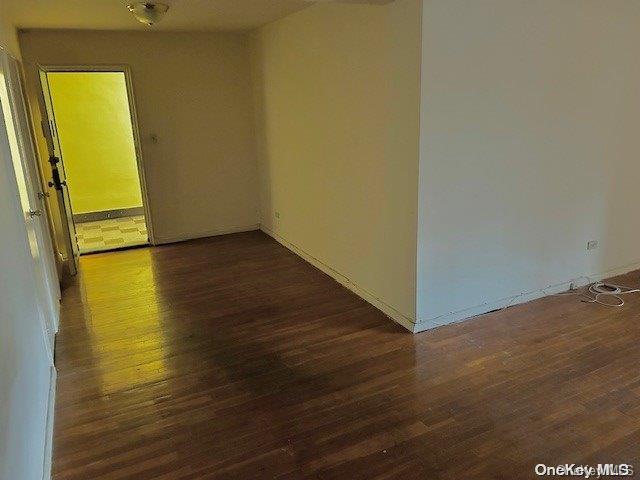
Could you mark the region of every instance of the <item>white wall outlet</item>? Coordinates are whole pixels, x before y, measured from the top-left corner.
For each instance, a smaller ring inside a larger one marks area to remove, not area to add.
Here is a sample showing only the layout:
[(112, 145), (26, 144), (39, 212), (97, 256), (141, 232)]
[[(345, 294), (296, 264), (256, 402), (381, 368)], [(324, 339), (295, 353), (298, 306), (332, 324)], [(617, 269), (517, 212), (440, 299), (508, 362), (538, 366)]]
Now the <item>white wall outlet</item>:
[(279, 219), (280, 217), (280, 212), (278, 211), (277, 210), (274, 214), (275, 218)]
[(593, 250), (598, 248), (598, 241), (596, 240), (591, 240), (587, 242), (587, 250)]

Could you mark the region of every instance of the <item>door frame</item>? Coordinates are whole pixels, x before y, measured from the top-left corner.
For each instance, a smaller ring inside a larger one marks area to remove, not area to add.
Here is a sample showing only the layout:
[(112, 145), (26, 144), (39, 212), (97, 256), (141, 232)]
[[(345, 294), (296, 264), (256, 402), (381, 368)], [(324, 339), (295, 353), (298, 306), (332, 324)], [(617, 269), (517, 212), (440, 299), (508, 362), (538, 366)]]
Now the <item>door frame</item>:
[[(13, 124), (20, 160), (16, 163), (13, 157), (14, 169), (22, 169), (30, 210), (35, 211), (31, 218), (39, 257), (41, 274), (36, 273), (36, 280), (42, 289), (43, 314), (45, 318), (45, 333), (52, 364), (55, 335), (58, 331), (60, 320), (60, 300), (61, 296), (59, 280), (54, 257), (55, 253), (51, 237), (51, 230), (48, 217), (42, 214), (46, 209), (41, 178), (40, 165), (26, 95), (26, 91), (21, 62), (16, 57), (0, 49), (2, 68), (4, 72), (10, 118), (5, 118), (5, 123), (10, 120)], [(25, 215), (25, 221), (30, 222), (29, 218)], [(16, 178), (20, 174), (16, 170)]]
[[(104, 65), (48, 65), (38, 64), (38, 71), (44, 72), (45, 74), (59, 72), (94, 73), (107, 72), (120, 73), (124, 74), (128, 100), (136, 157), (136, 161), (143, 202), (143, 207), (145, 214), (145, 219), (150, 246), (156, 246), (152, 217), (149, 205), (149, 199), (146, 181), (145, 166), (143, 158), (138, 122), (138, 118), (134, 91), (133, 86), (131, 69), (127, 64)], [(40, 93), (42, 94), (42, 85), (39, 84)]]
[[(55, 338), (59, 325), (59, 311), (60, 291), (51, 241), (48, 236), (49, 228), (46, 217), (42, 217), (43, 223), (40, 219), (44, 208), (38, 161), (22, 75), (22, 65), (19, 60), (4, 49), (0, 48), (0, 71), (6, 91), (6, 112), (0, 104), (0, 129), (5, 130), (9, 154), (6, 160), (14, 176), (14, 192), (25, 228), (25, 247), (32, 261), (32, 270), (35, 292), (36, 305), (43, 335), (43, 341), (49, 365), (54, 366)], [(12, 148), (10, 138), (13, 132), (16, 150)], [(31, 241), (35, 242), (35, 250)], [(20, 191), (25, 188), (24, 194)]]

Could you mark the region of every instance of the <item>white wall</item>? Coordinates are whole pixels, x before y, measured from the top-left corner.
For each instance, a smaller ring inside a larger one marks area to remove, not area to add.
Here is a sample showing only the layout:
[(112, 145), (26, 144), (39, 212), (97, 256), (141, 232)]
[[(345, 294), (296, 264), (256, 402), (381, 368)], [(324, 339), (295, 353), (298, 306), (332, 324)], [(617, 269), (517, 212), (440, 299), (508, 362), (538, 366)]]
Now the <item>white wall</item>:
[[(0, 226), (0, 329), (0, 480), (41, 480), (46, 459), (45, 446), (48, 401), (51, 369), (45, 346), (41, 313), (36, 302), (34, 265), (29, 251), (26, 228), (22, 214), (15, 174), (3, 116), (0, 112)], [(0, 24), (0, 44), (4, 44), (11, 35), (7, 30), (8, 21)]]
[[(37, 63), (53, 65), (86, 64), (126, 64), (131, 67), (138, 114), (150, 207), (156, 241), (165, 242), (239, 230), (256, 229), (258, 224), (255, 149), (249, 61), (246, 35), (230, 33), (184, 33), (30, 30), (20, 33), (22, 52), (26, 64), (33, 106), (37, 79), (35, 75)], [(151, 134), (157, 134), (158, 144), (151, 142)]]
[(19, 51), (17, 33), (15, 28), (12, 23), (7, 10), (7, 6), (4, 2), (0, 4), (0, 46), (5, 49), (11, 54), (17, 57), (19, 56)]
[[(598, 276), (640, 268), (640, 216), (634, 212), (640, 201), (639, 127), (640, 123), (640, 3), (623, 0), (483, 0), (425, 0), (423, 18), (422, 103), (418, 254), (418, 318), (422, 328), (448, 322), (543, 294), (539, 289), (556, 285), (551, 291), (566, 287), (568, 282), (583, 275)], [(585, 244), (592, 239), (599, 240), (599, 249), (588, 253)], [(533, 294), (510, 300), (526, 291)]]
[(252, 37), (252, 46), (258, 133), (261, 223), (265, 230), (406, 326), (411, 327), (415, 318), (415, 288), (420, 50), (420, 0), (399, 0), (387, 6), (332, 4), (317, 4), (258, 30)]

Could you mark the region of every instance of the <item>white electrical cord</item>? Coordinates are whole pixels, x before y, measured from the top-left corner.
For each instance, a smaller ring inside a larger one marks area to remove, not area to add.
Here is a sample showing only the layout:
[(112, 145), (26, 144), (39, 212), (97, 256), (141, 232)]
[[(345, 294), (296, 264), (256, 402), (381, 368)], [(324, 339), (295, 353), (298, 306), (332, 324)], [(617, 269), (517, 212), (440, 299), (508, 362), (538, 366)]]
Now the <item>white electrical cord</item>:
[[(612, 284), (604, 282), (597, 282), (589, 285), (587, 292), (581, 294), (584, 299), (583, 301), (589, 303), (597, 303), (601, 305), (612, 307), (622, 307), (625, 303), (621, 295), (624, 295), (634, 293), (639, 293), (640, 289), (633, 289), (629, 287)], [(613, 303), (601, 300), (612, 296), (616, 303)]]
[[(587, 276), (583, 276), (572, 281), (572, 286), (570, 290), (564, 292), (554, 293), (550, 295), (557, 296), (572, 296), (574, 295), (583, 297), (583, 302), (590, 303), (596, 303), (604, 306), (613, 307), (622, 307), (625, 303), (621, 296), (633, 293), (640, 293), (640, 289), (634, 289), (630, 287), (623, 286), (597, 281), (595, 283), (593, 278)], [(581, 279), (585, 279), (592, 282), (588, 287), (585, 293), (582, 289), (573, 287), (574, 283)], [(522, 293), (512, 297), (506, 304), (498, 310), (505, 310), (526, 294)], [(610, 303), (601, 300), (601, 296), (603, 298), (612, 297), (618, 303)], [(546, 288), (541, 290), (545, 295), (549, 295)]]

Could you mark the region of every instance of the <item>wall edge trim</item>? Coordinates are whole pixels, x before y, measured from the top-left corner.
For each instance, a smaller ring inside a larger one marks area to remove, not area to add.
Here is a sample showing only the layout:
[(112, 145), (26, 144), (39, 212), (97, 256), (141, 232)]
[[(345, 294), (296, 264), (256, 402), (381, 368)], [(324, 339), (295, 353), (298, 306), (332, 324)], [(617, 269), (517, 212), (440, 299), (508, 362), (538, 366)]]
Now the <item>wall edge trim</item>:
[(103, 220), (121, 218), (131, 216), (145, 216), (145, 209), (143, 205), (138, 207), (131, 207), (116, 209), (97, 211), (73, 214), (73, 219), (74, 223), (79, 223)]
[(260, 230), (316, 268), (328, 275), (340, 284), (379, 310), (386, 316), (409, 331), (414, 333), (415, 322), (414, 321), (367, 290), (361, 287), (347, 276), (313, 256), (284, 237), (274, 232), (265, 226), (261, 224)]
[(57, 385), (57, 371), (55, 367), (51, 365), (50, 370), (49, 390), (46, 415), (45, 438), (45, 443), (43, 463), (43, 480), (51, 480), (52, 476), (53, 452), (54, 427), (55, 415), (55, 401)]
[(573, 279), (569, 280), (540, 289), (538, 289), (513, 296), (503, 298), (435, 317), (416, 321), (415, 327), (415, 333), (426, 331), (434, 328), (464, 321), (476, 316), (482, 315), (492, 311), (521, 304), (568, 290), (572, 283), (579, 287), (607, 278), (624, 274), (640, 269), (640, 260), (627, 265), (610, 269), (600, 272), (579, 276)]
[(236, 233), (255, 231), (260, 229), (260, 224), (252, 224), (248, 225), (231, 227), (184, 234), (170, 235), (163, 236), (156, 233), (154, 245), (159, 245), (175, 243), (203, 238)]

